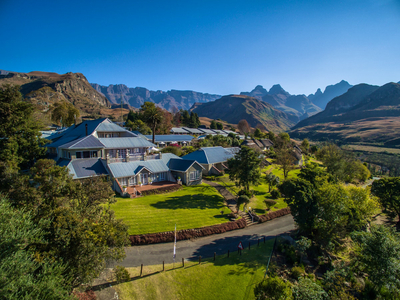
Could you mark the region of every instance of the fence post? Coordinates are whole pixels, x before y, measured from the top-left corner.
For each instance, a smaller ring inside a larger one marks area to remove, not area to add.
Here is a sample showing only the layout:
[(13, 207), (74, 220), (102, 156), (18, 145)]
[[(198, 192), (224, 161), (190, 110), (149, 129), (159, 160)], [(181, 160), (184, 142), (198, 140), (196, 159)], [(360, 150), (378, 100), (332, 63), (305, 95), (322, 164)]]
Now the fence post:
[(203, 257), (199, 256), (199, 264), (201, 264), (201, 258)]
[(216, 252), (214, 252), (214, 262), (216, 258)]
[(182, 262), (183, 268), (185, 266), (184, 263), (184, 258), (182, 258)]
[(260, 239), (258, 239), (258, 247), (259, 245)]
[(163, 260), (163, 272), (165, 272), (165, 262)]
[(140, 278), (141, 276), (142, 278), (143, 270), (143, 264), (141, 264)]
[(265, 236), (263, 237), (264, 239), (264, 244), (265, 242)]

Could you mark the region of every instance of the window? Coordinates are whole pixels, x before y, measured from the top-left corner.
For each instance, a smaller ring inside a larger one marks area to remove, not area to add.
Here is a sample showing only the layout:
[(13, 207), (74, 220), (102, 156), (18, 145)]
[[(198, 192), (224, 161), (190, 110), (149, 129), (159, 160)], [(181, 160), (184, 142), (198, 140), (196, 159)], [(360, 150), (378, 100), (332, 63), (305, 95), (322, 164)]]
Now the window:
[(161, 173), (160, 174), (159, 179), (160, 181), (165, 180), (166, 174), (167, 173), (163, 172)]
[(76, 157), (77, 159), (86, 158), (97, 158), (97, 151), (78, 151), (80, 152), (76, 152)]
[(200, 177), (200, 171), (198, 170), (194, 171), (193, 171), (189, 173), (189, 180), (191, 181), (198, 180)]

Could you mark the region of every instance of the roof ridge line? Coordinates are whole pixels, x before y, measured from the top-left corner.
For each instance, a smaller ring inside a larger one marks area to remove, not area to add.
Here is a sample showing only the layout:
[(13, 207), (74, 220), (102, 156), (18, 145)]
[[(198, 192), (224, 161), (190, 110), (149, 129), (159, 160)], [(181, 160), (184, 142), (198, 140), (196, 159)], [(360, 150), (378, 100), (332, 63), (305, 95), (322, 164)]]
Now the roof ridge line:
[(209, 163), (209, 159), (207, 154), (206, 151), (205, 152), (203, 148), (200, 149), (203, 151), (206, 158), (207, 163)]
[(76, 144), (82, 141), (90, 136), (91, 135), (88, 135), (82, 138), (78, 138), (78, 139), (74, 141), (76, 142), (68, 147), (69, 148), (75, 146)]

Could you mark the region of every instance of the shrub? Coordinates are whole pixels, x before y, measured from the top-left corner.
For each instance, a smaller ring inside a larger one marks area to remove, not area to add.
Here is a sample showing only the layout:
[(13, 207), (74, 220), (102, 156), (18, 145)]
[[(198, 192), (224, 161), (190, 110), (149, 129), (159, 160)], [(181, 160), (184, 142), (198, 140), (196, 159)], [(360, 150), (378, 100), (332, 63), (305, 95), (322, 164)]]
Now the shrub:
[(305, 273), (304, 267), (298, 266), (296, 266), (291, 269), (291, 277), (296, 280)]
[(259, 223), (262, 223), (276, 218), (279, 217), (292, 213), (290, 212), (290, 208), (287, 207), (273, 212), (269, 212), (268, 214), (264, 215), (260, 215), (259, 218)]
[(271, 199), (268, 199), (264, 200), (264, 201), (266, 205), (268, 210), (270, 210), (270, 208), (277, 204), (277, 201)]
[(292, 293), (291, 287), (289, 282), (286, 282), (282, 279), (274, 276), (275, 277), (269, 277), (264, 280), (255, 286), (254, 292), (256, 299), (291, 299)]
[(279, 190), (275, 189), (271, 191), (271, 196), (273, 199), (277, 199), (279, 198), (281, 194), (280, 194)]
[(130, 275), (128, 271), (122, 266), (116, 266), (113, 270), (115, 278), (118, 283), (126, 282), (130, 280)]
[(253, 195), (253, 191), (251, 190), (249, 191), (245, 190), (241, 190), (238, 192), (238, 196), (248, 196), (246, 197), (251, 198)]

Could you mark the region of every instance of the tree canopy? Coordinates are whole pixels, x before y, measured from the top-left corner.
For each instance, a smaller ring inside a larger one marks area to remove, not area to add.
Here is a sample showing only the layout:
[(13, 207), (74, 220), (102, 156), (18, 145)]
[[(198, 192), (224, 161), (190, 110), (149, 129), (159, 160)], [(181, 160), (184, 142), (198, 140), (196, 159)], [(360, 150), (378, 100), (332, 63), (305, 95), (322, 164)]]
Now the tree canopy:
[(260, 166), (261, 160), (256, 152), (250, 148), (246, 146), (242, 146), (238, 154), (236, 154), (234, 158), (232, 158), (227, 161), (228, 165), (228, 171), (230, 180), (235, 181), (235, 183), (238, 187), (242, 187), (246, 192), (250, 192), (250, 184), (257, 185), (259, 182), (261, 175), (260, 170)]
[(164, 114), (163, 113), (162, 109), (156, 107), (154, 103), (152, 102), (143, 102), (145, 103), (141, 105), (140, 112), (142, 113), (144, 122), (146, 122), (150, 128), (151, 128), (153, 137), (152, 136), (152, 141), (154, 144), (155, 140), (155, 133), (157, 129), (157, 126), (162, 122)]
[(19, 90), (20, 86), (3, 85), (0, 89), (0, 137), (1, 141), (0, 146), (0, 160), (10, 166), (17, 169), (30, 167), (35, 160), (45, 156), (46, 150), (43, 146), (47, 142), (40, 137), (41, 124), (33, 119), (33, 105), (22, 100), (22, 96)]
[[(395, 177), (393, 178), (383, 178), (379, 180), (375, 180), (372, 184), (371, 191), (374, 195), (378, 197), (380, 204), (384, 207), (394, 212), (400, 217), (400, 177)], [(399, 221), (400, 223), (400, 218)]]

